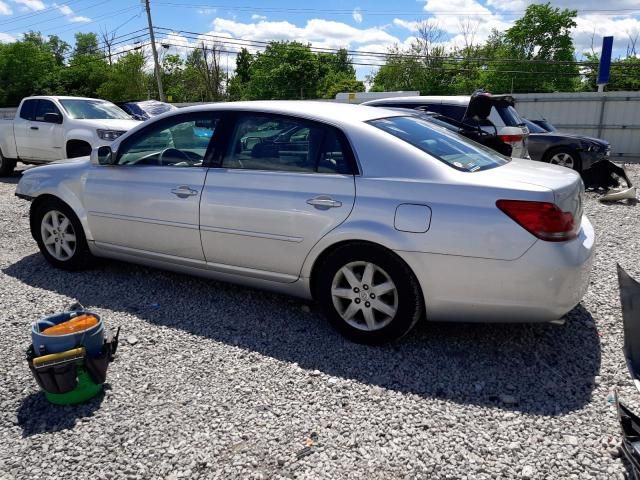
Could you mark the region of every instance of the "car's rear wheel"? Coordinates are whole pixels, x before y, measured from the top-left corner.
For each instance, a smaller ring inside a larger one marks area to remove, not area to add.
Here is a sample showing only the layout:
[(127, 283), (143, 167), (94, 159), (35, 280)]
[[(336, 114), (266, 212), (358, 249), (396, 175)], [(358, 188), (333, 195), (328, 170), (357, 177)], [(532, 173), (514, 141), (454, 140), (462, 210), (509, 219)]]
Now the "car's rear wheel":
[(72, 209), (63, 202), (54, 198), (50, 198), (37, 205), (32, 214), (32, 233), (38, 244), (40, 251), (48, 262), (55, 267), (67, 270), (79, 270), (93, 266), (93, 257), (89, 250), (82, 226)]
[(379, 344), (397, 339), (408, 333), (422, 315), (424, 310), (423, 301), (417, 281), (410, 269), (395, 253), (371, 244), (358, 243), (345, 245), (332, 252), (324, 259), (320, 270), (314, 280), (316, 299), (320, 304), (329, 320), (339, 331), (352, 340), (361, 343)]
[(13, 172), (15, 168), (16, 164), (15, 160), (5, 158), (0, 151), (0, 176), (10, 176)]
[(570, 168), (578, 172), (582, 171), (581, 160), (577, 152), (567, 148), (557, 148), (559, 149), (554, 149), (547, 153), (545, 157), (546, 161), (549, 163)]

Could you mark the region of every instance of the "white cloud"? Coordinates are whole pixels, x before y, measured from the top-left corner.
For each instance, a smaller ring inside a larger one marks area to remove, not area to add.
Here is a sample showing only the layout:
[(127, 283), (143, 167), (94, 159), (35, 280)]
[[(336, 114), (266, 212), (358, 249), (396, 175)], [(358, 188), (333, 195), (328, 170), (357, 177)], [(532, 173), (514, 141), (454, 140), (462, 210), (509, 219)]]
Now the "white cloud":
[(320, 47), (339, 48), (357, 44), (361, 45), (365, 44), (382, 43), (390, 45), (401, 42), (398, 38), (391, 35), (382, 29), (377, 27), (361, 29), (339, 22), (322, 19), (312, 19), (307, 21), (305, 27), (299, 27), (287, 21), (262, 21), (258, 23), (243, 23), (217, 17), (213, 22), (214, 32), (225, 32), (237, 38), (265, 41), (275, 40), (288, 41), (299, 41), (303, 43), (311, 43), (315, 46)]
[(63, 15), (68, 16), (73, 14), (73, 10), (67, 5), (58, 5), (54, 3), (53, 5), (60, 11)]
[(394, 18), (393, 23), (395, 25), (413, 32), (417, 31), (420, 22), (416, 21), (407, 21), (402, 19), (396, 18)]
[(0, 32), (0, 43), (12, 43), (16, 41), (16, 38), (13, 36), (9, 34)]
[(73, 16), (69, 18), (69, 21), (73, 23), (84, 23), (91, 22), (91, 18), (84, 16)]
[(363, 19), (363, 16), (360, 8), (358, 7), (359, 8), (355, 8), (352, 13), (352, 16), (355, 22), (359, 24), (362, 23)]
[(257, 21), (263, 21), (267, 19), (267, 17), (263, 15), (255, 14), (254, 13), (251, 17), (252, 20)]
[(13, 13), (12, 10), (9, 5), (1, 1), (0, 2), (0, 15), (10, 15)]
[(69, 6), (64, 4), (60, 5), (53, 2), (53, 6), (61, 13), (66, 16), (70, 23), (87, 23), (92, 21), (91, 18), (84, 16), (79, 16), (75, 15), (73, 11)]
[(199, 14), (204, 15), (211, 15), (216, 13), (217, 11), (217, 9), (213, 8), (207, 8), (203, 9), (199, 9), (198, 12)]
[(37, 11), (44, 10), (46, 7), (42, 0), (13, 0), (14, 2), (15, 3), (23, 5), (27, 10), (33, 11)]

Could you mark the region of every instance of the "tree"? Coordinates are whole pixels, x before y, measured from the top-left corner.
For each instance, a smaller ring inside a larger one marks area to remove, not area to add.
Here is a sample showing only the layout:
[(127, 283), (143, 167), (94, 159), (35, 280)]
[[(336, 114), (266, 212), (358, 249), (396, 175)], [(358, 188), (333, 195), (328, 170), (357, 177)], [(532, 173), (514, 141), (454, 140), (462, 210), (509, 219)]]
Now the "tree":
[(256, 54), (250, 68), (250, 81), (247, 86), (246, 97), (250, 99), (273, 99), (316, 98), (318, 82), (318, 64), (316, 55), (312, 52), (309, 46), (298, 42), (271, 42), (266, 48), (264, 52)]
[(15, 106), (26, 96), (43, 93), (51, 93), (56, 84), (59, 66), (55, 57), (39, 33), (30, 32), (25, 35), (23, 40), (8, 44), (0, 44), (0, 105)]
[(139, 52), (129, 52), (121, 57), (108, 69), (105, 81), (98, 87), (96, 92), (98, 96), (115, 102), (122, 101), (141, 100), (146, 98), (147, 94), (145, 82), (145, 74), (144, 70), (145, 60), (143, 53)]
[(68, 67), (61, 70), (60, 79), (60, 90), (68, 95), (89, 96), (95, 96), (98, 89), (108, 76), (108, 65), (103, 54), (98, 47), (97, 35), (94, 33), (75, 33), (75, 46)]

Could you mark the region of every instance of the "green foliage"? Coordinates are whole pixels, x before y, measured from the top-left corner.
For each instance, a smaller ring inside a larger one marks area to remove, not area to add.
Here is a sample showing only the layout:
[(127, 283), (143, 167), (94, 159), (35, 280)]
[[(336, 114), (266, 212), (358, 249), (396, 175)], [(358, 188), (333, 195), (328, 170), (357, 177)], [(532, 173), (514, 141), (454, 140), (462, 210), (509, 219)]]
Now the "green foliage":
[(109, 99), (114, 102), (136, 100), (146, 98), (145, 73), (143, 69), (145, 61), (143, 54), (138, 52), (129, 52), (123, 56), (119, 57), (117, 61), (108, 69), (106, 79), (97, 89), (97, 95), (101, 98)]

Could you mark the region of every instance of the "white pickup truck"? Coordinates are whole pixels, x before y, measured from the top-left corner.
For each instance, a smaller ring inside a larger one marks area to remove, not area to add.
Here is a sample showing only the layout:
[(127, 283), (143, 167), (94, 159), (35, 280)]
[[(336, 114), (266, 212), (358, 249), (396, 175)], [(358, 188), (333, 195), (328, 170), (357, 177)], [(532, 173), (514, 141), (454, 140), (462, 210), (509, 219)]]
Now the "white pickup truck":
[(140, 123), (114, 104), (105, 100), (77, 97), (55, 96), (35, 96), (22, 99), (14, 120), (0, 120), (0, 176), (10, 175), (18, 162), (29, 164), (41, 164), (63, 159), (89, 155), (93, 147), (108, 145), (119, 136)]

